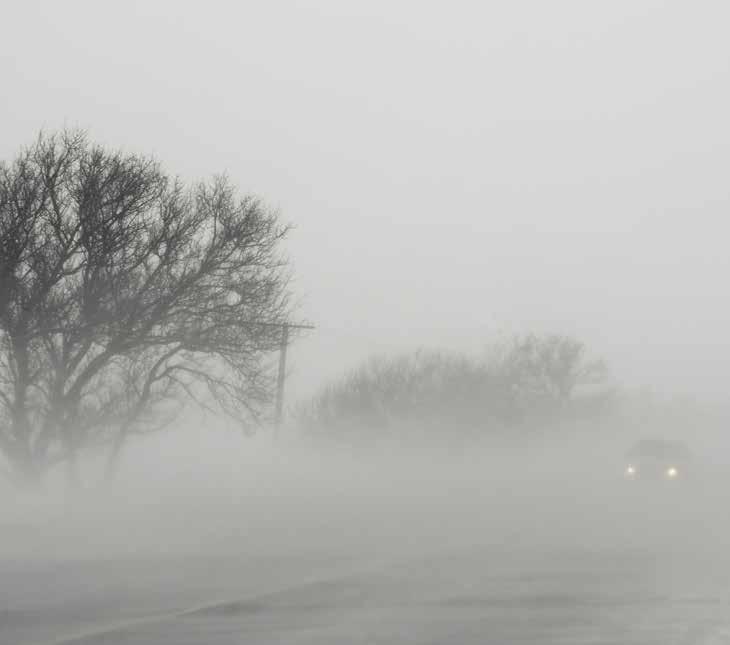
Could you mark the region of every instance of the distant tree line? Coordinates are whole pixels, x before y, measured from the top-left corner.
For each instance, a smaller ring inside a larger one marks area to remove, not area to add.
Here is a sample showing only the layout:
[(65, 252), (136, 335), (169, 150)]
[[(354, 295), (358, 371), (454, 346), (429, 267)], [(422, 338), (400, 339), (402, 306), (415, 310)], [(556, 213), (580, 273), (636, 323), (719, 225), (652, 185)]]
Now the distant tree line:
[(420, 351), (391, 358), (375, 357), (336, 382), (330, 384), (300, 407), (296, 416), (301, 429), (310, 436), (346, 441), (358, 441), (408, 435), (433, 436), (475, 436), (553, 427), (556, 423), (602, 417), (610, 413), (615, 395), (609, 385), (609, 373), (604, 361), (590, 359), (583, 343), (564, 335), (528, 335), (515, 338), (493, 348), (483, 356), (475, 358), (441, 352)]
[(50, 467), (63, 462), (73, 477), (82, 450), (106, 450), (112, 467), (127, 437), (158, 430), (177, 418), (183, 404), (192, 402), (228, 415), (250, 428), (267, 412), (272, 383), (264, 359), (279, 343), (279, 327), (288, 315), (287, 268), (279, 249), (288, 229), (259, 199), (239, 192), (223, 177), (189, 186), (164, 172), (154, 159), (107, 149), (90, 142), (82, 131), (42, 135), (11, 162), (0, 164), (0, 455), (13, 479), (36, 482)]

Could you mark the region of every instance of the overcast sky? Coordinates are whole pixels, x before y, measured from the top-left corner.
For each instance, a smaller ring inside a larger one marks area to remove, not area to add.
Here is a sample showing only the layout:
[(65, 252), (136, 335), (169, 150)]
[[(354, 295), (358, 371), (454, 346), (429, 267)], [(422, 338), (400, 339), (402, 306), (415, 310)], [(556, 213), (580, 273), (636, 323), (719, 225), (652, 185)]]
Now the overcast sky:
[(725, 392), (730, 355), (728, 302), (730, 170), (730, 5), (724, 1), (517, 0), (496, 2), (296, 0), (96, 2), (4, 0), (0, 30), (0, 157), (9, 158), (41, 128), (82, 126), (104, 144), (159, 156), (169, 170), (191, 180), (225, 170), (243, 190), (260, 194), (296, 226), (287, 248), (294, 265), (301, 314), (319, 328), (293, 350), (292, 395), (296, 398), (370, 353), (420, 346), (441, 346), (476, 351), (496, 335), (533, 329), (575, 333), (608, 359), (620, 381), (719, 396)]

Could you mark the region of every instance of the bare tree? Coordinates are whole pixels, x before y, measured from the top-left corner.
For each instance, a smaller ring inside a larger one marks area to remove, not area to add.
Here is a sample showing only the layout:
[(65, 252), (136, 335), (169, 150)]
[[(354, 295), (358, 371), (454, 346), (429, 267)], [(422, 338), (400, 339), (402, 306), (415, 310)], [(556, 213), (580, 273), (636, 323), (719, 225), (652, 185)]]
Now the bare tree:
[(184, 399), (221, 411), (251, 428), (266, 411), (272, 388), (264, 357), (278, 345), (278, 327), (288, 314), (288, 271), (279, 246), (289, 229), (255, 197), (239, 195), (224, 177), (189, 188), (165, 174), (153, 159), (108, 150), (90, 143), (82, 132), (67, 132), (41, 137), (12, 163), (0, 166), (0, 449), (15, 475), (32, 481), (55, 463), (66, 461), (72, 468), (82, 448), (111, 445), (110, 463), (114, 463), (127, 436), (154, 430), (174, 419)]
[(530, 428), (547, 429), (553, 421), (567, 421), (582, 413), (596, 417), (607, 414), (610, 401), (603, 393), (584, 412), (585, 402), (576, 400), (575, 393), (582, 385), (607, 383), (608, 371), (602, 360), (587, 360), (585, 346), (578, 340), (561, 335), (515, 337), (490, 349), (486, 357), (473, 358), (437, 352), (419, 352), (393, 357), (376, 357), (326, 387), (299, 408), (297, 417), (302, 428), (308, 435), (356, 441), (407, 433), (424, 436), (465, 437), (520, 431)]
[(477, 434), (490, 425), (493, 429), (496, 418), (502, 414), (500, 400), (504, 398), (500, 386), (499, 375), (483, 362), (450, 353), (419, 351), (394, 357), (374, 357), (346, 376), (328, 386), (299, 408), (298, 419), (304, 430), (310, 435), (354, 440), (410, 434), (418, 436), (452, 436)]
[(513, 407), (520, 413), (545, 417), (565, 410), (578, 386), (602, 384), (608, 378), (608, 369), (604, 361), (586, 359), (586, 346), (575, 338), (557, 334), (541, 336), (531, 334), (523, 337), (518, 337), (505, 347), (500, 363), (500, 368), (509, 384)]

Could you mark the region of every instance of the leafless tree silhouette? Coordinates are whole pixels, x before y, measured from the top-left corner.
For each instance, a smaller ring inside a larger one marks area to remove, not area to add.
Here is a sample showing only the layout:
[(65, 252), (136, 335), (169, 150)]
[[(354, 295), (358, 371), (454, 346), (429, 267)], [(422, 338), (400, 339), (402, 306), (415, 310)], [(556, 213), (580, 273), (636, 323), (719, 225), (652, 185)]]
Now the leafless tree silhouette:
[(605, 387), (587, 401), (576, 401), (575, 393), (584, 385), (607, 386), (608, 370), (603, 361), (586, 359), (586, 347), (573, 337), (558, 335), (529, 335), (515, 337), (493, 347), (486, 357), (468, 357), (439, 352), (417, 352), (394, 357), (375, 357), (342, 378), (328, 385), (298, 409), (297, 419), (305, 432), (312, 436), (358, 441), (409, 433), (424, 436), (476, 436), (518, 431), (528, 427), (547, 427), (551, 422), (568, 420), (580, 414), (605, 415), (612, 401), (611, 394)]
[(82, 448), (109, 445), (112, 464), (128, 435), (152, 431), (173, 420), (186, 400), (227, 413), (250, 429), (265, 413), (272, 389), (265, 357), (279, 342), (279, 323), (284, 323), (289, 309), (287, 265), (279, 250), (288, 228), (254, 196), (240, 196), (223, 176), (190, 188), (165, 174), (153, 159), (109, 150), (89, 142), (84, 132), (68, 131), (53, 135), (42, 135), (11, 163), (0, 166), (0, 451), (16, 477), (36, 481), (53, 463), (68, 462), (71, 472)]

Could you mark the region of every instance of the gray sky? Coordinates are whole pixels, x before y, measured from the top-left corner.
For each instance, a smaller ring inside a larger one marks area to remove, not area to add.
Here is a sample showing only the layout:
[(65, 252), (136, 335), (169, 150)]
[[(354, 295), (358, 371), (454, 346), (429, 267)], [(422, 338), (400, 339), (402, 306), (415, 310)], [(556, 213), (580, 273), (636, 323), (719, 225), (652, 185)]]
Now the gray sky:
[(726, 38), (730, 7), (726, 2), (538, 0), (430, 3), (409, 0), (193, 2), (187, 1), (104, 2), (5, 0), (0, 35), (1, 122), (0, 155), (8, 159), (42, 127), (82, 126), (105, 144), (157, 155), (171, 171), (190, 179), (225, 170), (244, 190), (261, 194), (297, 227), (288, 246), (304, 316), (321, 327), (294, 350), (292, 393), (297, 397), (369, 353), (427, 344), (476, 350), (497, 334), (531, 329), (575, 333), (608, 358), (621, 381), (720, 396), (725, 391), (730, 313), (727, 296), (730, 141), (730, 39)]

